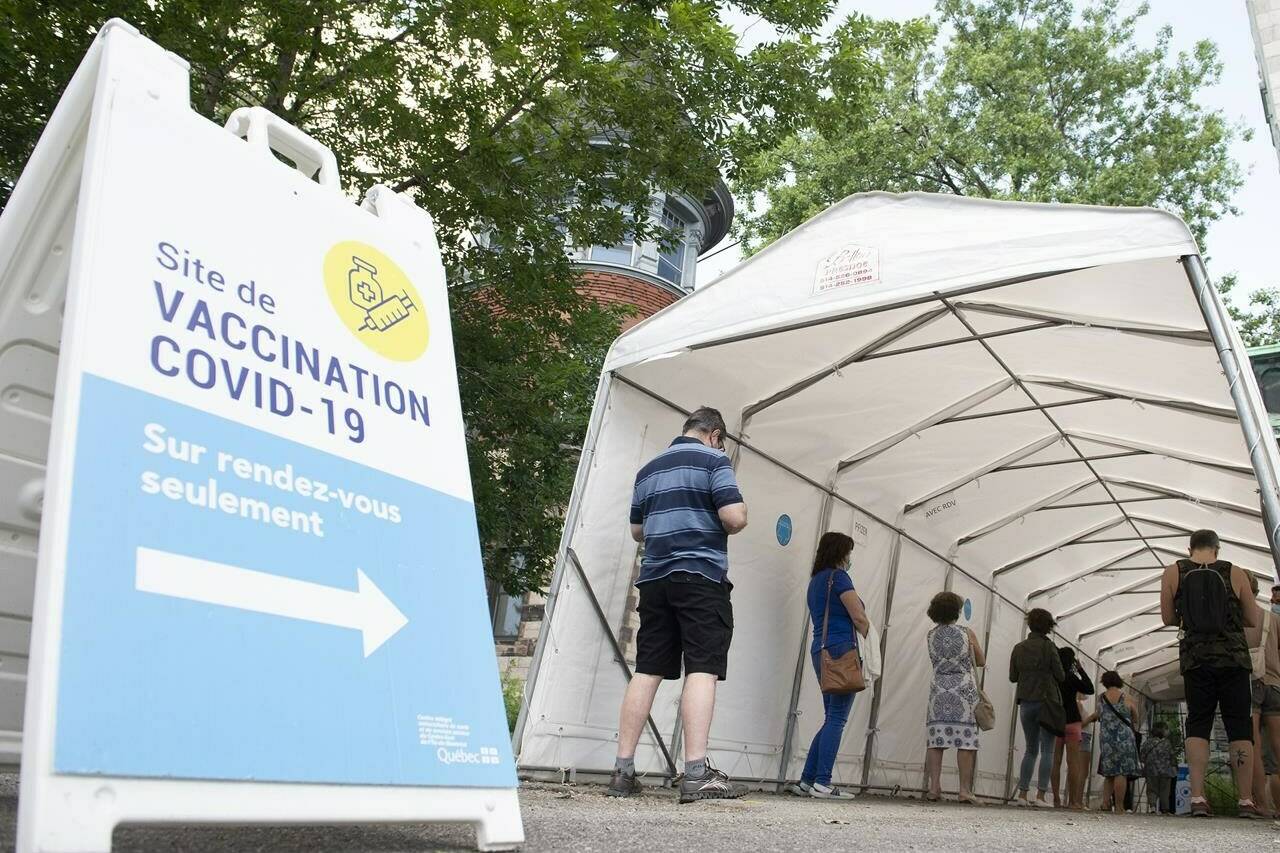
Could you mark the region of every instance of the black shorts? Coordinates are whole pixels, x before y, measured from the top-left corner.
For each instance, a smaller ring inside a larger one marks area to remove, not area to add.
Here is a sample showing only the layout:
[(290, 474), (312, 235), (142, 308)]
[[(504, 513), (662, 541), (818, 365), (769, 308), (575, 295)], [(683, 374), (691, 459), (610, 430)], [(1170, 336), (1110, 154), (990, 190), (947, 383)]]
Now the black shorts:
[(637, 672), (669, 679), (680, 679), (682, 656), (685, 673), (709, 673), (721, 680), (726, 678), (728, 652), (732, 636), (733, 620), (730, 592), (732, 585), (727, 582), (718, 583), (698, 574), (686, 572), (675, 572), (665, 577), (639, 584), (639, 609), (640, 625), (637, 637)]
[(1210, 739), (1215, 711), (1220, 711), (1229, 741), (1252, 741), (1251, 696), (1251, 672), (1244, 668), (1197, 667), (1184, 672), (1185, 696), (1187, 705), (1186, 738)]

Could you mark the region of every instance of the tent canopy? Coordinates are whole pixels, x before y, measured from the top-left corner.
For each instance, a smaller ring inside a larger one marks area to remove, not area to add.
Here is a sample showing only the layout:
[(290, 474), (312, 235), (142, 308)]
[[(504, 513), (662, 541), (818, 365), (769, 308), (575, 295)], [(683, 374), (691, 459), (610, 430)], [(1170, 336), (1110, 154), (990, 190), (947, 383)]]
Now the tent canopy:
[[(729, 542), (736, 634), (712, 732), (712, 754), (735, 775), (764, 779), (795, 778), (822, 715), (808, 659), (804, 593), (816, 538), (829, 528), (854, 535), (853, 576), (884, 643), (884, 679), (856, 702), (838, 765), (841, 782), (916, 786), (923, 759), (922, 727), (932, 669), (925, 645), (927, 601), (945, 587), (967, 599), (962, 624), (972, 626), (990, 653), (984, 681), (1000, 715), (998, 728), (983, 736), (978, 778), (988, 794), (1008, 785), (1013, 737), (1008, 651), (1022, 638), (1024, 610), (1045, 606), (1059, 619), (1058, 643), (1075, 646), (1093, 674), (1115, 667), (1151, 699), (1178, 696), (1176, 633), (1160, 625), (1158, 595), (1161, 567), (1184, 555), (1189, 531), (1212, 527), (1224, 538), (1223, 557), (1269, 580), (1274, 564), (1277, 450), (1238, 336), (1206, 279), (1193, 239), (1179, 218), (1154, 210), (994, 202), (939, 195), (870, 193), (842, 201), (712, 283), (619, 337), (609, 355), (571, 505), (519, 738), (523, 765), (607, 769), (615, 747), (618, 703), (626, 681), (604, 632), (624, 638), (639, 550), (626, 533), (633, 472), (678, 433), (683, 413), (706, 403), (722, 410), (737, 441), (729, 442), (752, 522)], [(665, 686), (653, 713), (657, 730), (668, 741), (677, 729), (675, 689)], [(655, 737), (643, 756), (658, 770), (666, 764)]]

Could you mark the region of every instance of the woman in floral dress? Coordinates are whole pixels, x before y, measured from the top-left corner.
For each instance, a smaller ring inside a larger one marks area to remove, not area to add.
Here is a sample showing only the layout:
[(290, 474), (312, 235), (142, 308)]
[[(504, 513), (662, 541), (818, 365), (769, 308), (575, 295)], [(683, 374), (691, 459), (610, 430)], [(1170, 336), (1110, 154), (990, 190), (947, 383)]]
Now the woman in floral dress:
[(1084, 723), (1100, 722), (1100, 750), (1099, 773), (1105, 777), (1102, 802), (1102, 811), (1110, 811), (1114, 803), (1117, 812), (1122, 812), (1129, 777), (1135, 777), (1140, 774), (1135, 732), (1141, 721), (1138, 709), (1132, 698), (1123, 694), (1124, 683), (1118, 672), (1111, 670), (1102, 674), (1101, 683), (1105, 689), (1098, 697), (1095, 711)]
[(979, 804), (972, 790), (979, 736), (975, 715), (979, 694), (974, 667), (985, 665), (985, 656), (972, 630), (955, 625), (963, 606), (963, 600), (954, 593), (942, 592), (932, 599), (927, 613), (937, 626), (928, 633), (927, 641), (934, 672), (930, 693), (926, 726), (926, 765), (929, 781), (928, 800), (937, 801), (941, 795), (941, 770), (945, 749), (956, 748), (959, 773), (959, 800), (975, 805)]

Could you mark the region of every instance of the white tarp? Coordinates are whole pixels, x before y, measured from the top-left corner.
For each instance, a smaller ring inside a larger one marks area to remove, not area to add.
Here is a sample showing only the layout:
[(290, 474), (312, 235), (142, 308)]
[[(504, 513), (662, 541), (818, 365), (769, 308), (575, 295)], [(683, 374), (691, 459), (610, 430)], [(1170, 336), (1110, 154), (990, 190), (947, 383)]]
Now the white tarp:
[[(609, 354), (563, 540), (577, 555), (617, 636), (637, 555), (625, 525), (634, 471), (678, 433), (684, 412), (707, 403), (725, 413), (752, 525), (729, 541), (736, 633), (711, 735), (712, 758), (734, 776), (762, 780), (796, 778), (821, 715), (816, 686), (801, 647), (808, 626), (803, 596), (814, 545), (822, 530), (865, 528), (851, 570), (885, 642), (884, 679), (856, 701), (836, 772), (840, 783), (919, 787), (923, 760), (923, 727), (931, 670), (924, 644), (927, 601), (949, 587), (968, 600), (964, 618), (988, 644), (987, 688), (1000, 716), (997, 729), (982, 736), (978, 789), (997, 794), (1005, 789), (1013, 702), (1007, 673), (1009, 649), (1023, 637), (1022, 611), (1040, 605), (1059, 615), (1059, 642), (1078, 645), (1093, 672), (1115, 666), (1156, 699), (1176, 696), (1180, 685), (1165, 663), (1177, 654), (1157, 616), (1159, 569), (1184, 552), (1187, 532), (1209, 526), (1224, 536), (1223, 557), (1271, 579), (1274, 568), (1259, 492), (1275, 507), (1276, 448), (1237, 334), (1205, 281), (1194, 241), (1181, 221), (1162, 211), (992, 202), (938, 195), (871, 193), (838, 204), (721, 278), (621, 336)], [(563, 569), (555, 576), (520, 740), (521, 766), (607, 769), (615, 749), (617, 712), (625, 681), (577, 576)], [(676, 724), (675, 689), (660, 692), (654, 720), (670, 746)], [(637, 763), (661, 773), (662, 756), (646, 734)], [(786, 513), (795, 531), (787, 545), (776, 534), (776, 521)], [(1235, 396), (1224, 373), (1239, 379)]]

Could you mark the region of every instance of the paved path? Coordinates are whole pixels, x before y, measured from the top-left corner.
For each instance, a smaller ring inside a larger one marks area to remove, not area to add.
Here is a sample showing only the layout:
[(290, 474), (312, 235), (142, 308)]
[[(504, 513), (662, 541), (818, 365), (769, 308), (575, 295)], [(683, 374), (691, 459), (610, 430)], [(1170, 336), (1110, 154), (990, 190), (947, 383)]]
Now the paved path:
[[(850, 803), (830, 803), (754, 793), (743, 800), (678, 805), (670, 791), (649, 791), (638, 799), (618, 800), (605, 797), (599, 787), (530, 784), (521, 792), (529, 851), (684, 853), (689, 850), (772, 852), (801, 850), (968, 850), (979, 851), (1038, 850), (1209, 851), (1278, 849), (1280, 833), (1270, 822), (1252, 822), (1231, 818), (1200, 820), (1146, 816), (1106, 816), (988, 806), (981, 808), (869, 797)], [(125, 829), (116, 831), (115, 848), (123, 853), (255, 853), (268, 851), (322, 853), (410, 853), (472, 849), (473, 835), (465, 826), (418, 827)], [(16, 801), (11, 779), (0, 785), (0, 843), (12, 850)]]

